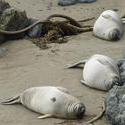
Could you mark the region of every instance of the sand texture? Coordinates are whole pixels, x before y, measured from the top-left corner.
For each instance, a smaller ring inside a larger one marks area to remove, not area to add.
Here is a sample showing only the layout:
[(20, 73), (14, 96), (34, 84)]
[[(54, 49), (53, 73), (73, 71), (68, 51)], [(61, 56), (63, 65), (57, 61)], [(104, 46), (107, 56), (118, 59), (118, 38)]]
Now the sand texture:
[[(112, 58), (117, 61), (122, 57), (122, 53), (125, 49), (125, 35), (123, 35), (123, 38), (117, 42), (111, 42), (99, 39), (93, 36), (93, 32), (87, 32), (77, 35), (71, 36), (68, 42), (63, 44), (49, 44), (50, 48), (45, 50), (41, 50), (35, 45), (30, 41), (25, 39), (15, 40), (9, 41), (1, 45), (0, 48), (7, 48), (6, 56), (0, 57), (0, 102), (3, 99), (14, 96), (15, 95), (30, 87), (51, 85), (56, 86), (62, 86), (69, 89), (69, 90), (73, 95), (78, 97), (85, 104), (87, 109), (86, 114), (82, 121), (83, 123), (78, 123), (77, 121), (74, 123), (66, 122), (65, 125), (84, 125), (85, 121), (93, 117), (102, 111), (100, 106), (106, 95), (106, 92), (101, 91), (89, 88), (80, 83), (80, 81), (82, 78), (82, 69), (64, 69), (65, 65), (69, 63), (76, 62), (79, 60), (87, 58), (94, 54), (101, 54), (106, 55)], [(94, 16), (96, 18), (93, 20), (82, 24), (89, 24), (93, 25), (95, 20), (104, 10), (111, 9), (118, 9), (118, 14), (121, 16), (125, 14), (125, 0), (98, 0), (95, 2), (87, 4), (78, 4), (70, 6), (62, 7), (57, 5), (58, 0), (5, 0), (10, 3), (10, 5), (25, 11), (27, 12), (28, 17), (34, 17), (43, 20), (50, 15), (56, 13), (60, 14), (64, 14), (78, 20), (83, 19), (89, 18)], [(18, 105), (0, 105), (0, 125), (54, 125), (59, 122), (64, 121), (62, 120), (53, 118), (45, 119), (36, 119), (40, 115), (27, 109), (22, 106)], [(103, 118), (94, 123), (94, 125), (108, 125), (104, 116)]]

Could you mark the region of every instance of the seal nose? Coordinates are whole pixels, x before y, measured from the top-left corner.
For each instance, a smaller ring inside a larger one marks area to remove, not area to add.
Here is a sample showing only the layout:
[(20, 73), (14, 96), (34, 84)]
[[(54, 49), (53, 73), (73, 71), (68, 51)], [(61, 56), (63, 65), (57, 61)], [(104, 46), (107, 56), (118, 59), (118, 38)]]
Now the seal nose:
[(85, 112), (85, 108), (84, 104), (80, 103), (82, 104), (79, 104), (79, 106), (78, 111), (76, 117), (77, 115), (77, 119), (82, 119)]

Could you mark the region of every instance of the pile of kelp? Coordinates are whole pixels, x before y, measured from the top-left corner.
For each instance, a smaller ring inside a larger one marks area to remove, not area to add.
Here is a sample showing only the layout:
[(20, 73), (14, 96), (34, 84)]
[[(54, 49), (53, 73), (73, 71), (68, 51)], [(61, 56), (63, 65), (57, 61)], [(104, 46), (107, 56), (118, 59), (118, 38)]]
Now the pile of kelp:
[[(3, 0), (1, 0), (0, 3), (0, 43), (2, 43), (8, 40), (12, 39), (16, 39), (23, 38), (28, 35), (28, 39), (32, 40), (33, 42), (34, 43), (41, 48), (48, 48), (47, 44), (50, 43), (63, 43), (67, 42), (66, 36), (74, 35), (78, 34), (82, 32), (92, 31), (93, 27), (88, 25), (89, 26), (83, 26), (79, 23), (82, 22), (87, 21), (92, 19), (94, 18), (89, 18), (84, 20), (78, 21), (67, 16), (58, 14), (51, 15), (46, 19), (42, 21), (37, 19), (28, 18), (25, 11), (22, 11), (11, 7), (8, 3)], [(66, 20), (54, 20), (55, 17), (59, 17), (64, 19)]]
[[(45, 20), (47, 21), (44, 21), (41, 29), (42, 31), (41, 37), (33, 39), (32, 39), (36, 45), (40, 47), (41, 48), (48, 48), (47, 44), (52, 43), (63, 43), (67, 42), (67, 40), (66, 36), (69, 36), (78, 34), (82, 32), (92, 31), (92, 26), (85, 26), (83, 27), (79, 22), (87, 21), (92, 19), (94, 18), (90, 18), (83, 20), (82, 20), (78, 22), (75, 20), (69, 17), (64, 15), (55, 14), (50, 16)], [(53, 18), (55, 17), (59, 17), (67, 19), (64, 21), (51, 21), (52, 17)]]

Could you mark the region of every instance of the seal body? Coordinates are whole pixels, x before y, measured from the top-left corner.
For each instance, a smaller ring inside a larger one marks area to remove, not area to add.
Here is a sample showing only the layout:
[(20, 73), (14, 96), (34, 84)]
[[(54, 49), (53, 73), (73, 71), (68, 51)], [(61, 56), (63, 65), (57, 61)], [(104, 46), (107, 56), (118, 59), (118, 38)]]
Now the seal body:
[(119, 40), (122, 36), (124, 31), (123, 29), (123, 25), (122, 21), (119, 16), (115, 11), (111, 10), (107, 10), (103, 12), (96, 21), (94, 25), (93, 31), (94, 35), (102, 39), (114, 41)]
[(119, 71), (116, 63), (115, 62), (115, 61), (108, 57), (103, 55), (97, 55), (99, 54), (95, 55), (94, 55), (87, 60), (84, 67), (83, 72), (83, 78), (85, 82), (83, 83), (93, 88), (96, 88), (102, 90), (108, 90), (112, 87), (113, 83), (116, 84), (114, 83), (119, 83)]
[(119, 70), (117, 64), (116, 65), (115, 61), (108, 57), (103, 55), (96, 54), (92, 56), (87, 60), (82, 60), (78, 62), (73, 64), (70, 64), (69, 63), (68, 68), (72, 68), (81, 64), (84, 64), (83, 73), (83, 80), (81, 80), (82, 83), (90, 87), (95, 88), (101, 90), (105, 90), (105, 91), (110, 89), (114, 84), (117, 85), (121, 85), (120, 81)]
[(56, 117), (60, 118), (73, 119), (82, 118), (85, 111), (85, 107), (83, 103), (82, 103), (76, 98), (68, 93), (68, 92), (65, 88), (59, 87), (46, 86), (44, 87), (38, 87), (30, 88), (26, 90), (18, 96), (10, 99), (6, 101), (2, 102), (2, 104), (9, 104), (20, 103), (26, 107), (34, 111), (39, 113), (44, 114), (41, 118), (45, 118), (46, 117), (45, 115), (49, 116), (50, 117)]

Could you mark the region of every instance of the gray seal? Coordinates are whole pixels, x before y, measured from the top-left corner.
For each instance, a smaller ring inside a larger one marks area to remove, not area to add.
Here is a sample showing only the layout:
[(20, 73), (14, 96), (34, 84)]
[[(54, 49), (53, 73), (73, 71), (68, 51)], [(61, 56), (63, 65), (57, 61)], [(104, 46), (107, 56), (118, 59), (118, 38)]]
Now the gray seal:
[(96, 54), (90, 57), (90, 58), (86, 60), (82, 60), (78, 62), (73, 64), (70, 64), (66, 67), (68, 68), (72, 68), (77, 66), (81, 64), (84, 64), (83, 73), (83, 80), (81, 80), (82, 83), (92, 88), (97, 88), (95, 89), (103, 90), (107, 91), (107, 90), (111, 89), (114, 84), (120, 85), (120, 81), (119, 70), (117, 65), (115, 61), (112, 59), (110, 57), (98, 54)]
[(44, 118), (53, 117), (69, 119), (81, 119), (83, 116), (85, 112), (85, 108), (84, 104), (75, 97), (69, 94), (68, 90), (62, 87), (45, 86), (41, 87), (35, 87), (27, 89), (23, 92), (16, 96), (8, 99), (0, 103), (5, 104), (11, 104), (20, 103), (31, 110), (39, 113), (43, 115), (38, 117), (39, 118)]
[(95, 36), (105, 40), (114, 41), (120, 40), (123, 35), (124, 32), (123, 25), (121, 18), (119, 16), (115, 11), (111, 10), (107, 10), (103, 12), (96, 21), (94, 25), (93, 32)]

